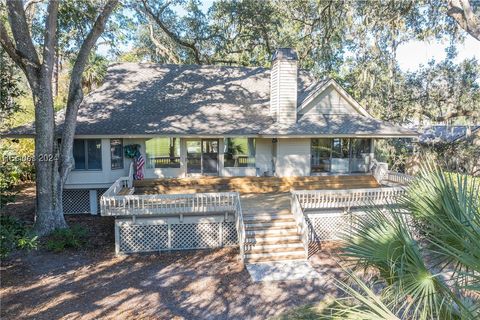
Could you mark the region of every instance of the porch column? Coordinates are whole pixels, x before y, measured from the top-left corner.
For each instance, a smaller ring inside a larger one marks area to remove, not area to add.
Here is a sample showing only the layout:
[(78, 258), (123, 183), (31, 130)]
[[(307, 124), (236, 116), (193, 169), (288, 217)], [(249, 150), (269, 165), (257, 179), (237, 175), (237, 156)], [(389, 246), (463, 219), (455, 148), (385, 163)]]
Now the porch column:
[(372, 138), (371, 140), (370, 151), (370, 156), (369, 154), (370, 160), (370, 165), (369, 163), (370, 168), (369, 169), (372, 167), (373, 163), (373, 162), (375, 159), (375, 139)]
[(184, 138), (180, 138), (180, 163), (181, 175), (182, 177), (186, 177), (187, 169), (187, 158), (186, 139)]
[(218, 172), (219, 176), (225, 176), (224, 171), (224, 138), (219, 138), (219, 142), (218, 149), (219, 147), (218, 160)]

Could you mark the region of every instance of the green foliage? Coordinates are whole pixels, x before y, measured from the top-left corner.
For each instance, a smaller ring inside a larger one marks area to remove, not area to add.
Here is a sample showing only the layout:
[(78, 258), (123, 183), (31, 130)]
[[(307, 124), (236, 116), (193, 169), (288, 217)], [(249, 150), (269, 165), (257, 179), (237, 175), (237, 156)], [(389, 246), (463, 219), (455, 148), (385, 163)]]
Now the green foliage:
[(7, 203), (13, 201), (16, 193), (15, 187), (22, 182), (33, 180), (34, 172), (33, 162), (26, 156), (16, 152), (17, 150), (11, 147), (12, 143), (6, 143), (2, 142), (0, 146), (0, 208), (4, 206)]
[[(403, 94), (408, 101), (403, 109), (404, 113), (416, 113), (420, 118), (423, 116), (427, 118), (434, 119), (438, 116), (447, 115), (454, 112), (458, 112), (457, 121), (466, 121), (474, 124), (480, 117), (480, 112), (478, 106), (480, 102), (480, 65), (476, 59), (469, 59), (456, 64), (454, 62), (455, 54), (438, 63), (431, 62), (427, 66), (423, 66), (415, 72), (410, 72), (405, 75), (406, 82)], [(444, 119), (447, 121), (451, 119)]]
[(2, 124), (16, 112), (20, 111), (21, 106), (18, 102), (18, 98), (25, 94), (21, 88), (20, 84), (21, 80), (19, 76), (20, 70), (15, 65), (0, 45), (0, 124)]
[(89, 92), (100, 85), (106, 75), (109, 62), (106, 58), (97, 54), (91, 54), (87, 65), (83, 73), (82, 86)]
[(411, 139), (401, 139), (379, 139), (375, 141), (375, 159), (379, 161), (388, 163), (388, 166), (392, 171), (405, 172), (406, 168), (407, 162), (413, 155), (413, 147)]
[(63, 229), (57, 229), (51, 233), (48, 240), (46, 244), (47, 249), (56, 252), (61, 252), (67, 249), (79, 249), (85, 245), (88, 233), (87, 229), (79, 225), (75, 225), (71, 227)]
[[(357, 270), (375, 271), (378, 276), (366, 283), (354, 274), (349, 272), (352, 283), (338, 281), (338, 286), (346, 295), (346, 299), (337, 301), (342, 307), (332, 307), (329, 318), (368, 319), (477, 319), (480, 315), (479, 299), (480, 287), (480, 246), (480, 182), (476, 179), (463, 175), (446, 173), (436, 167), (424, 167), (417, 180), (410, 186), (406, 196), (402, 199), (400, 207), (391, 207), (386, 213), (378, 209), (372, 208), (365, 219), (361, 220), (348, 237), (343, 256)], [(421, 230), (414, 235), (413, 226), (421, 226)]]
[(28, 250), (37, 249), (38, 245), (37, 236), (34, 236), (30, 229), (23, 224), (19, 221), (11, 216), (1, 215), (0, 218), (0, 258), (6, 258), (13, 250), (18, 249), (24, 249)]

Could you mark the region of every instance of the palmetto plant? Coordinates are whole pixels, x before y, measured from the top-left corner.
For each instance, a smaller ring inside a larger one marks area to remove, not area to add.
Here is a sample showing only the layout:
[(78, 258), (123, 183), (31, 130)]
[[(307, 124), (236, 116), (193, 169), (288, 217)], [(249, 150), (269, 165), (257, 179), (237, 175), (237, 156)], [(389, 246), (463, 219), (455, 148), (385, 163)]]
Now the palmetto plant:
[[(391, 206), (387, 209), (371, 208), (365, 217), (359, 220), (348, 236), (342, 255), (344, 261), (350, 263), (349, 281), (338, 281), (338, 286), (346, 294), (330, 310), (329, 318), (370, 319), (480, 319), (480, 186), (479, 181), (465, 175), (446, 173), (436, 167), (426, 166), (401, 200), (397, 206)], [(370, 280), (363, 280), (358, 271), (365, 271), (369, 276)]]

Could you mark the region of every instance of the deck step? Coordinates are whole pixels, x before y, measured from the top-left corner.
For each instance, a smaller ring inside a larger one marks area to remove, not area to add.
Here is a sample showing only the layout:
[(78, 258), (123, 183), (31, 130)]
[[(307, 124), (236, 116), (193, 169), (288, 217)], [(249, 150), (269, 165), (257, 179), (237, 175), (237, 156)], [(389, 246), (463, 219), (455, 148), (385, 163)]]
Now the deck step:
[(265, 244), (261, 243), (254, 244), (250, 244), (246, 246), (245, 251), (248, 252), (254, 253), (255, 252), (283, 252), (291, 250), (293, 251), (304, 250), (303, 244), (299, 241), (293, 241), (290, 243), (269, 243)]
[(279, 215), (265, 215), (267, 214), (261, 215), (250, 214), (246, 215), (244, 213), (243, 217), (244, 217), (244, 223), (259, 222), (295, 222), (295, 219), (293, 218), (291, 214)]
[(266, 244), (264, 245), (273, 244), (282, 244), (297, 243), (301, 242), (301, 238), (300, 235), (296, 234), (297, 235), (282, 236), (284, 235), (274, 236), (276, 235), (264, 237), (266, 236), (256, 236), (258, 237), (252, 236), (247, 236), (246, 240), (246, 244), (249, 245)]
[(292, 221), (260, 221), (257, 220), (253, 221), (249, 221), (245, 222), (245, 226), (246, 230), (256, 230), (267, 229), (296, 228), (296, 224), (294, 220)]
[(252, 247), (245, 251), (246, 254), (260, 254), (281, 253), (303, 253), (305, 252), (303, 246), (299, 247), (284, 247), (268, 248), (264, 249), (255, 247)]
[(247, 263), (277, 261), (305, 260), (305, 255), (304, 251), (293, 251), (291, 252), (284, 252), (262, 253), (251, 253), (253, 254), (248, 253), (244, 256)]
[(289, 236), (298, 235), (296, 228), (293, 228), (289, 229), (271, 229), (255, 230), (251, 230), (253, 231), (246, 230), (246, 234), (247, 238), (250, 237), (255, 237), (284, 236)]

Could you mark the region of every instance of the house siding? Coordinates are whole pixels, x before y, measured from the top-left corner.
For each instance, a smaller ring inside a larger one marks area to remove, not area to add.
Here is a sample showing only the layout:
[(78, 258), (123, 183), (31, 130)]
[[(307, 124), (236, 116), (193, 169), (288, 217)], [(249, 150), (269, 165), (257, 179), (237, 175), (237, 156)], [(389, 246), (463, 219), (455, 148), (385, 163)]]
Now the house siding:
[(299, 176), (306, 176), (310, 175), (310, 162), (311, 154), (310, 139), (288, 139), (278, 139), (277, 146), (276, 175), (280, 177)]
[(275, 116), (278, 122), (283, 123), (295, 123), (297, 118), (297, 112), (296, 108), (297, 104), (297, 86), (298, 70), (296, 61), (278, 60), (280, 61), (274, 61), (272, 68), (271, 87), (271, 99), (270, 106), (271, 114)]
[[(110, 139), (101, 139), (102, 169), (100, 170), (72, 170), (69, 175), (65, 184), (65, 188), (88, 187), (101, 187), (108, 186), (120, 177), (127, 175), (131, 160), (128, 159), (124, 159), (124, 165), (123, 169), (119, 169), (111, 170)], [(123, 140), (124, 145), (129, 144), (128, 139)]]
[(332, 86), (330, 86), (323, 92), (316, 97), (306, 106), (300, 110), (299, 109), (299, 114), (313, 115), (332, 114), (358, 114), (357, 110)]
[(273, 174), (273, 168), (272, 163), (273, 159), (272, 154), (273, 149), (272, 148), (272, 139), (271, 138), (267, 139), (256, 139), (256, 166), (258, 169), (258, 175), (264, 175), (265, 173), (269, 174)]

